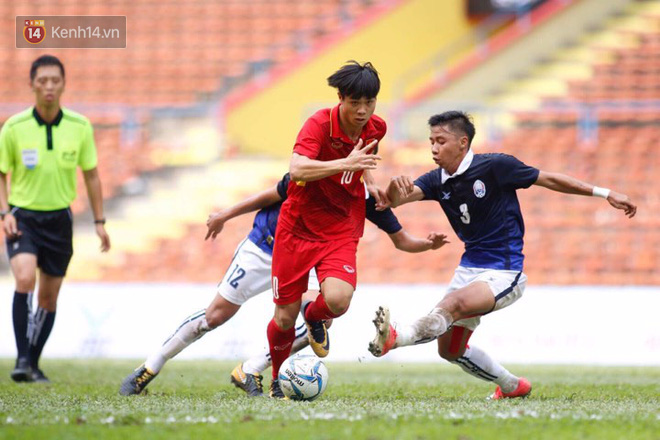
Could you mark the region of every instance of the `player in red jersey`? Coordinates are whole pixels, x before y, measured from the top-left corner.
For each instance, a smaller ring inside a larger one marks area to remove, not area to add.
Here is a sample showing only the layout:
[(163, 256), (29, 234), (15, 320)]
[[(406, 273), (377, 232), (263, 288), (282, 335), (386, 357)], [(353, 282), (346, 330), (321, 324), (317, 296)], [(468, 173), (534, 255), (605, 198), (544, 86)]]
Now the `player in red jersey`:
[(328, 78), (328, 84), (338, 90), (339, 103), (336, 107), (319, 110), (305, 122), (296, 140), (290, 165), (291, 181), (288, 188), (288, 197), (281, 209), (273, 255), (272, 278), (275, 312), (267, 331), (272, 362), (273, 380), (270, 393), (272, 397), (283, 397), (277, 379), (278, 368), (289, 355), (295, 335), (294, 326), (297, 314), (301, 309), (301, 296), (306, 290), (309, 271), (315, 267), (321, 287), (321, 293), (316, 300), (303, 306), (310, 344), (319, 357), (328, 356), (329, 342), (324, 320), (340, 317), (348, 308), (357, 282), (356, 259), (357, 243), (363, 232), (365, 217), (365, 183), (374, 197), (380, 198), (368, 170), (375, 169), (379, 157), (375, 155), (377, 144), (386, 133), (386, 123), (374, 113), (380, 82), (377, 72), (370, 63), (360, 64), (351, 60)]

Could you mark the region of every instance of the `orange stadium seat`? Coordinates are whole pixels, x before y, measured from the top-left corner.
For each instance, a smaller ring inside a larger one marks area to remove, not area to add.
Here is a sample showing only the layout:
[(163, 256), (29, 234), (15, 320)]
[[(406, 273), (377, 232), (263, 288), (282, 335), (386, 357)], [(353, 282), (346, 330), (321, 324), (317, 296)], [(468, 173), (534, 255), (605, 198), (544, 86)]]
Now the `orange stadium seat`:
[[(560, 195), (548, 194), (538, 197), (533, 189), (519, 193), (528, 231), (525, 247), (527, 258), (526, 273), (536, 283), (577, 284), (657, 284), (659, 261), (658, 221), (653, 213), (660, 212), (660, 199), (646, 190), (653, 187), (660, 156), (657, 145), (660, 135), (660, 115), (658, 111), (632, 105), (597, 107), (597, 139), (592, 149), (582, 147), (578, 135), (579, 115), (548, 111), (516, 113), (517, 128), (503, 139), (499, 150), (513, 154), (529, 163), (550, 171), (562, 171), (607, 187), (615, 188), (631, 196), (641, 207), (636, 219), (632, 221), (593, 200), (569, 199)], [(617, 62), (610, 64), (594, 64), (593, 79), (568, 81), (568, 95), (564, 98), (547, 99), (547, 104), (617, 102), (655, 100), (660, 90), (660, 70), (657, 65), (660, 54), (660, 34), (641, 34), (639, 48), (610, 49)]]
[[(193, 104), (199, 93), (172, 94), (172, 88), (191, 86), (203, 96), (219, 90), (220, 78), (225, 75), (244, 77), (251, 72), (247, 64), (255, 57), (244, 53), (268, 54), (270, 47), (289, 46), (292, 52), (283, 51), (286, 55), (273, 58), (272, 63), (286, 62), (296, 55), (297, 32), (306, 31), (312, 43), (322, 35), (317, 32), (308, 33), (318, 28), (326, 21), (336, 22), (356, 18), (370, 7), (378, 3), (370, 0), (354, 0), (346, 4), (341, 0), (327, 0), (319, 2), (298, 2), (291, 0), (241, 2), (237, 1), (206, 2), (201, 0), (188, 1), (183, 9), (175, 2), (152, 2), (143, 0), (125, 4), (84, 3), (57, 1), (45, 5), (35, 0), (4, 6), (7, 28), (13, 27), (13, 16), (28, 13), (38, 6), (43, 13), (62, 14), (62, 10), (83, 11), (99, 15), (121, 14), (128, 16), (129, 40), (127, 48), (121, 52), (105, 51), (100, 55), (86, 51), (67, 51), (63, 58), (70, 74), (67, 96), (72, 102), (106, 102), (103, 98), (112, 92), (117, 102), (166, 105), (184, 103)], [(0, 56), (7, 61), (0, 67), (4, 80), (0, 86), (0, 96), (4, 102), (23, 102), (30, 97), (12, 85), (25, 79), (25, 68), (37, 53), (13, 50), (13, 34), (6, 33), (0, 37)], [(154, 73), (175, 78), (180, 81), (152, 81)], [(149, 93), (133, 93), (136, 84), (149, 84)], [(224, 67), (223, 60), (228, 57), (243, 66), (230, 63), (230, 68)], [(104, 81), (84, 80), (84, 76), (101, 77)], [(200, 67), (200, 60), (215, 61)]]
[[(631, 222), (599, 200), (554, 194), (538, 187), (519, 192), (527, 229), (525, 245), (526, 271), (533, 284), (660, 284), (660, 217), (660, 198), (647, 188), (654, 188), (659, 160), (660, 114), (647, 109), (615, 106), (595, 106), (598, 124), (593, 145), (584, 145), (581, 138), (582, 111), (526, 111), (515, 114), (516, 126), (494, 147), (542, 169), (567, 173), (627, 193), (641, 205), (637, 218)], [(363, 17), (376, 2), (369, 0), (298, 2), (293, 0), (208, 2), (189, 0), (183, 9), (178, 4), (137, 1), (129, 5), (132, 31), (129, 47), (119, 56), (110, 51), (100, 58), (74, 51), (67, 52), (65, 61), (72, 75), (67, 95), (71, 102), (103, 103), (108, 100), (135, 105), (190, 105), (203, 96), (220, 92), (226, 78), (241, 81), (252, 73), (251, 61), (265, 61), (274, 67), (290, 61), (300, 54), (296, 36), (302, 32), (317, 41), (344, 21)], [(428, 202), (397, 210), (397, 215), (408, 232), (421, 237), (432, 231), (447, 233), (451, 243), (441, 250), (420, 255), (401, 253), (381, 232), (368, 225), (358, 255), (361, 283), (447, 283), (463, 249), (436, 203)], [(102, 279), (121, 281), (157, 279), (161, 281), (217, 281), (228, 267), (234, 248), (251, 228), (252, 216), (244, 216), (229, 223), (217, 241), (204, 242), (205, 225), (188, 225), (182, 239), (162, 239), (152, 251), (126, 254), (122, 265), (104, 268)], [(546, 104), (570, 105), (608, 102), (660, 100), (660, 33), (636, 33), (640, 46), (599, 50), (613, 63), (594, 62), (592, 79), (567, 81), (567, 95), (546, 99)], [(122, 183), (150, 167), (142, 146), (133, 149), (122, 146), (121, 118), (98, 122), (96, 134), (103, 165), (104, 190), (109, 194), (120, 192)], [(30, 94), (13, 86), (25, 80), (25, 68), (36, 54), (0, 48), (0, 55), (8, 61), (0, 65), (4, 80), (0, 85), (0, 98), (7, 103), (28, 102)], [(395, 164), (387, 157), (383, 160), (382, 175), (406, 174), (420, 175), (431, 167)], [(83, 13), (107, 14), (115, 9), (112, 5), (93, 3), (81, 6)], [(24, 6), (3, 7), (7, 17), (20, 14), (23, 9), (40, 3), (28, 0)], [(382, 154), (392, 154), (392, 150), (427, 148), (404, 140)], [(5, 34), (2, 47), (13, 47), (12, 36)], [(76, 210), (83, 209), (87, 199), (80, 198)], [(62, 10), (52, 6), (52, 13), (62, 14)], [(5, 19), (4, 24), (13, 26), (13, 20)]]
[[(119, 51), (108, 50), (102, 51), (68, 50), (59, 54), (66, 66), (68, 81), (64, 103), (75, 108), (82, 103), (102, 108), (108, 103), (132, 106), (177, 107), (193, 105), (197, 100), (216, 97), (219, 92), (227, 91), (228, 83), (225, 79), (247, 79), (252, 72), (250, 63), (267, 61), (269, 66), (287, 62), (297, 56), (296, 33), (316, 28), (325, 16), (347, 18), (343, 0), (326, 0), (312, 3), (290, 0), (220, 1), (188, 0), (183, 8), (176, 2), (154, 2), (147, 0), (110, 4), (98, 1), (86, 2), (27, 0), (23, 2), (1, 3), (0, 9), (3, 28), (14, 28), (14, 16), (32, 13), (37, 8), (42, 14), (61, 15), (126, 15), (129, 29), (127, 48)], [(121, 117), (111, 123), (112, 128), (96, 128), (105, 196), (116, 195), (124, 181), (154, 168), (148, 159), (151, 146), (145, 141), (150, 136), (140, 135), (140, 148), (126, 148), (122, 145), (121, 122)], [(26, 82), (27, 70), (32, 60), (43, 53), (52, 51), (14, 50), (13, 32), (0, 34), (0, 70), (3, 80), (0, 84), (0, 101), (4, 104), (30, 104), (33, 98), (27, 87), (17, 87)], [(348, 18), (355, 18), (376, 2), (369, 0), (352, 0), (362, 4), (365, 8), (352, 8)], [(87, 201), (82, 196), (73, 207), (78, 211), (87, 207)], [(83, 112), (96, 124), (97, 118), (93, 110)], [(308, 36), (312, 43), (322, 35), (315, 33)], [(141, 120), (142, 131), (149, 127)], [(5, 119), (8, 115), (0, 115), (0, 123)]]

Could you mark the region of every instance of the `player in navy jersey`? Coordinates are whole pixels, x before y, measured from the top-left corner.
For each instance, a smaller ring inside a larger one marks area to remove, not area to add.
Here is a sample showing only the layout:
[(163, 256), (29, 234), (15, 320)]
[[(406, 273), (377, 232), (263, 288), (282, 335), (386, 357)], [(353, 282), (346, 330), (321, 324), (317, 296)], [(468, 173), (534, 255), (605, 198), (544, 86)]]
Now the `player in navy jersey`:
[(376, 336), (369, 346), (370, 352), (378, 358), (395, 348), (438, 340), (438, 350), (441, 357), (460, 366), (466, 372), (480, 379), (493, 382), (498, 385), (492, 399), (526, 397), (531, 391), (531, 383), (527, 379), (513, 375), (482, 350), (466, 343), (480, 322), (480, 316), (508, 306), (521, 297), (528, 279), (523, 272), (523, 246), (524, 224), (515, 190), (537, 185), (562, 193), (604, 197), (614, 208), (623, 210), (629, 218), (635, 215), (636, 207), (626, 195), (595, 186), (562, 174), (546, 172), (526, 165), (514, 157), (506, 154), (475, 154), (469, 149), (476, 130), (468, 114), (452, 111), (432, 116), (429, 121), (432, 158), (439, 167), (414, 180), (407, 176), (393, 177), (387, 189), (387, 200), (378, 207), (395, 206), (422, 200), (435, 200), (439, 203), (454, 230), (466, 247), (445, 296), (430, 313), (409, 325), (391, 324), (389, 309), (381, 306), (375, 313)]
[[(271, 268), (273, 247), (280, 209), (283, 201), (287, 199), (287, 190), (290, 180), (288, 172), (276, 186), (253, 196), (224, 211), (210, 215), (207, 222), (208, 230), (206, 237), (214, 239), (222, 230), (226, 222), (235, 217), (258, 210), (248, 237), (239, 244), (228, 269), (217, 290), (217, 294), (209, 306), (189, 316), (154, 354), (148, 357), (144, 363), (124, 379), (120, 388), (120, 394), (125, 395), (139, 394), (161, 370), (165, 363), (208, 332), (220, 326), (233, 317), (247, 300), (271, 288)], [(366, 218), (387, 233), (398, 249), (409, 252), (419, 252), (439, 248), (446, 243), (446, 235), (430, 233), (426, 239), (414, 238), (404, 230), (391, 210), (377, 211), (373, 200), (366, 200)], [(251, 396), (262, 396), (261, 372), (269, 366), (270, 358), (265, 353), (237, 366), (231, 373), (231, 382)], [(296, 352), (308, 345), (307, 329), (304, 324), (297, 328), (292, 350)], [(319, 284), (315, 273), (312, 269), (305, 299), (314, 300), (318, 294)]]

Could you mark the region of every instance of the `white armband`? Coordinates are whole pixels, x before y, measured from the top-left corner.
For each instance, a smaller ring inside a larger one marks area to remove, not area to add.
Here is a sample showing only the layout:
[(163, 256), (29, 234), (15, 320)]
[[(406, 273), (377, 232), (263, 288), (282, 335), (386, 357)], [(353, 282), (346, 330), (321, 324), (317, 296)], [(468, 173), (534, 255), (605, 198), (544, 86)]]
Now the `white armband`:
[(607, 199), (609, 195), (611, 190), (607, 188), (605, 188), (594, 186), (593, 188), (592, 195), (595, 197), (601, 197), (605, 199)]

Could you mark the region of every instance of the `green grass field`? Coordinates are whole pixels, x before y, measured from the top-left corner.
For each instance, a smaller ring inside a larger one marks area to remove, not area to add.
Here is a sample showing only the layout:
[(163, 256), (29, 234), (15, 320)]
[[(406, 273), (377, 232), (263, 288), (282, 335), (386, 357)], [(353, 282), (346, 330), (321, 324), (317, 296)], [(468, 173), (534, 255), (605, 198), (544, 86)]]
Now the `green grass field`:
[(229, 383), (229, 374), (235, 363), (208, 361), (174, 361), (151, 383), (146, 394), (127, 398), (118, 395), (119, 383), (138, 363), (110, 360), (45, 360), (42, 367), (54, 382), (50, 385), (14, 384), (8, 377), (14, 361), (0, 359), (0, 439), (127, 439), (176, 438), (353, 439), (489, 439), (493, 438), (542, 439), (574, 438), (613, 439), (660, 439), (660, 368), (550, 367), (528, 366), (511, 369), (532, 379), (534, 387), (531, 397), (524, 400), (491, 402), (484, 399), (494, 386), (469, 377), (458, 368), (445, 364), (356, 363), (352, 364), (329, 363), (330, 381), (327, 391), (318, 401), (310, 403), (247, 398)]

